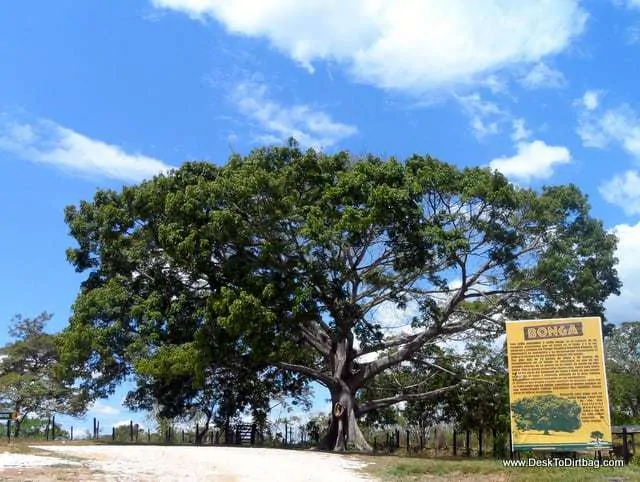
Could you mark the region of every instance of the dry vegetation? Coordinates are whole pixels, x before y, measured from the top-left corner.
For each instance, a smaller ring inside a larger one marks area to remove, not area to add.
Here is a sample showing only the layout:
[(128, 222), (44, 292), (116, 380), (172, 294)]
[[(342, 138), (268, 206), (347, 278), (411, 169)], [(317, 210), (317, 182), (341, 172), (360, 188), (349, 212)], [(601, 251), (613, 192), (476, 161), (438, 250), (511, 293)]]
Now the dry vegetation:
[(365, 474), (386, 482), (423, 482), (430, 481), (469, 482), (473, 481), (490, 482), (587, 482), (591, 481), (624, 482), (640, 481), (640, 466), (632, 465), (622, 468), (603, 468), (597, 469), (575, 468), (559, 468), (555, 469), (541, 468), (503, 468), (501, 460), (489, 459), (481, 459), (445, 458), (437, 459), (413, 458), (398, 456), (377, 456), (369, 457), (357, 456), (358, 460), (369, 464), (364, 470)]

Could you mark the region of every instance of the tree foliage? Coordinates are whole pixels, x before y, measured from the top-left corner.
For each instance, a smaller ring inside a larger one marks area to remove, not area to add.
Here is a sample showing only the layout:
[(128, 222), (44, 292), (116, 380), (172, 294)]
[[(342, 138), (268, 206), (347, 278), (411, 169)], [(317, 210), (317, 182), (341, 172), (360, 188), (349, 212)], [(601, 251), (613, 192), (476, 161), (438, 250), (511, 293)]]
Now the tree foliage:
[(612, 416), (612, 422), (619, 425), (640, 423), (640, 369), (640, 321), (630, 323), (624, 323), (612, 329), (611, 333), (605, 340), (606, 363), (610, 405)]
[(581, 422), (580, 418), (581, 408), (578, 402), (553, 395), (539, 395), (541, 396), (529, 397), (520, 399), (511, 405), (512, 410), (516, 425), (517, 430), (521, 431), (536, 430), (542, 430), (545, 434), (549, 434), (549, 431), (554, 431), (573, 432), (581, 427)]
[[(286, 147), (257, 149), (245, 157), (234, 155), (223, 168), (204, 163), (187, 163), (179, 169), (120, 192), (99, 190), (92, 201), (67, 208), (66, 220), (78, 245), (67, 254), (78, 271), (87, 273), (63, 342), (67, 373), (81, 374), (90, 393), (102, 397), (127, 376), (145, 371), (145, 363), (178, 364), (187, 359), (190, 375), (202, 382), (207, 372), (227, 358), (250, 357), (252, 366), (285, 370), (302, 385), (312, 378), (330, 389), (332, 401), (344, 407), (344, 416), (333, 416), (325, 446), (369, 448), (358, 428), (356, 419), (372, 410), (411, 399), (435, 397), (460, 386), (462, 380), (421, 393), (392, 392), (379, 399), (356, 402), (356, 394), (389, 369), (414, 359), (424, 347), (458, 333), (472, 331), (491, 337), (501, 331), (500, 317), (602, 315), (602, 303), (621, 286), (614, 267), (616, 239), (589, 215), (588, 201), (575, 186), (548, 187), (538, 192), (513, 186), (502, 175), (483, 168), (461, 169), (428, 156), (413, 156), (404, 162), (368, 157), (355, 160), (345, 152), (329, 155), (310, 150), (302, 152), (293, 141)], [(390, 335), (374, 312), (382, 305), (399, 307), (416, 306), (409, 333)]]
[(471, 381), (457, 390), (448, 392), (437, 398), (408, 402), (404, 414), (410, 423), (426, 427), (441, 423), (454, 424), (458, 430), (472, 430), (485, 429), (503, 433), (509, 429), (509, 397), (505, 355), (504, 348), (498, 348), (487, 342), (469, 342), (461, 353), (447, 349), (447, 358), (442, 360), (439, 365), (447, 370), (441, 377), (449, 377), (448, 381), (438, 380), (433, 386), (445, 386), (452, 383), (455, 378), (464, 378)]
[(52, 318), (51, 314), (44, 312), (33, 318), (23, 318), (20, 314), (14, 317), (10, 325), (9, 334), (12, 340), (0, 350), (0, 405), (19, 414), (14, 423), (16, 437), (20, 434), (21, 427), (28, 415), (35, 415), (39, 417), (47, 417), (52, 414), (59, 413), (75, 416), (84, 414), (87, 401), (82, 391), (56, 376), (54, 369), (60, 358), (60, 354), (56, 345), (56, 336), (45, 332), (46, 323)]
[(53, 422), (51, 419), (34, 417), (25, 417), (22, 421), (18, 436), (31, 439), (44, 436), (47, 432), (57, 439), (64, 439), (68, 440), (70, 437), (69, 431), (63, 428), (61, 424), (57, 422), (55, 424), (55, 433), (53, 433)]

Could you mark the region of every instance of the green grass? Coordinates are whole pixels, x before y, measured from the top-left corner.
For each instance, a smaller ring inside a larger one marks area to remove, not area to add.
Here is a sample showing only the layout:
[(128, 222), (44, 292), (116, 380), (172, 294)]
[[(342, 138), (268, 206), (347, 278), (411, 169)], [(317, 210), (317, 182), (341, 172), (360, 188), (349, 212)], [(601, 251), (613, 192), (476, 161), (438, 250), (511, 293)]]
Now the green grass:
[(384, 456), (362, 457), (357, 458), (368, 464), (364, 471), (382, 481), (399, 482), (442, 481), (471, 481), (556, 482), (612, 481), (621, 482), (640, 481), (640, 466), (630, 465), (620, 468), (527, 468), (504, 468), (500, 460), (484, 459), (465, 459), (455, 458), (429, 459), (411, 458), (399, 456)]

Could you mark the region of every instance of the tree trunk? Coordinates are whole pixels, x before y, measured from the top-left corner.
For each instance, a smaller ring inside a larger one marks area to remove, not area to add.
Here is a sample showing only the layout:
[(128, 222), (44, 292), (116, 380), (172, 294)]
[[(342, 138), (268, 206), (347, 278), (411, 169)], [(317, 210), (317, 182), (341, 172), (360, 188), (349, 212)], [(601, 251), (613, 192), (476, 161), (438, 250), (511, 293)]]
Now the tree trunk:
[[(27, 417), (28, 414), (29, 413), (25, 412), (18, 415), (12, 422), (13, 430), (13, 434), (14, 438), (18, 438), (20, 436), (22, 424)], [(14, 411), (18, 413), (20, 412), (20, 407), (16, 407)]]
[(195, 444), (198, 445), (202, 445), (206, 435), (207, 434), (209, 430), (209, 426), (211, 418), (212, 415), (210, 413), (206, 413), (207, 417), (205, 422), (201, 430), (196, 426), (197, 429), (195, 435)]
[(332, 390), (332, 407), (331, 420), (328, 432), (320, 446), (323, 450), (340, 451), (352, 450), (369, 453), (374, 451), (367, 441), (359, 428), (356, 416), (356, 409), (355, 396), (345, 385), (335, 390)]
[(199, 428), (195, 435), (195, 444), (198, 445), (202, 445), (204, 439), (206, 434), (208, 433), (208, 426), (204, 426), (201, 430)]

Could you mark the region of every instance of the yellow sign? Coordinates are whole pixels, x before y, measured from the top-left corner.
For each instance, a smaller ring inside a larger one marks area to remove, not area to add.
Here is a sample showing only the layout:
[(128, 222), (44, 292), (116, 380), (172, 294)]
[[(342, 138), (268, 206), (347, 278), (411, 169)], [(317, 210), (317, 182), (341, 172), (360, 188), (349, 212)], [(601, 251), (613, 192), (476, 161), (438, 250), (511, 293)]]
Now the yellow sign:
[(597, 317), (560, 319), (512, 321), (506, 323), (508, 357), (512, 442), (514, 450), (552, 450), (571, 451), (610, 448), (612, 439), (604, 357), (601, 319)]

